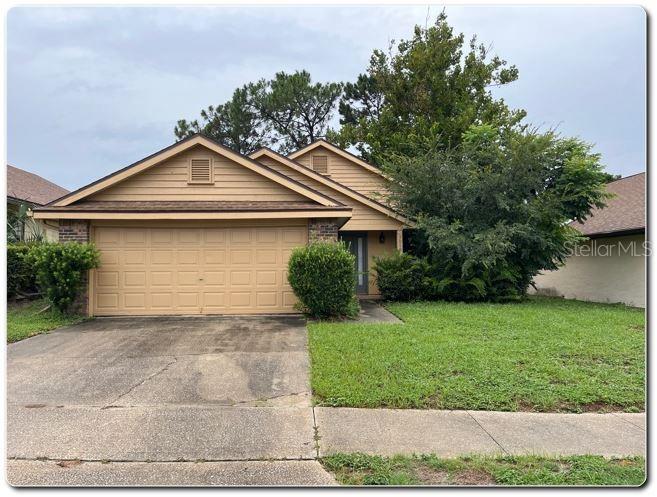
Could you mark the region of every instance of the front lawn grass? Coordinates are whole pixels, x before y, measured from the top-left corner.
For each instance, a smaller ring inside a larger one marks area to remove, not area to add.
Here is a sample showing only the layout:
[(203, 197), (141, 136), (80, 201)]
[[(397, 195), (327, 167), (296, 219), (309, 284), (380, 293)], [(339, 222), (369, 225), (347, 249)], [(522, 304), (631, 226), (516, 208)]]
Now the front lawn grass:
[(7, 340), (9, 343), (14, 342), (64, 326), (80, 322), (87, 318), (83, 316), (74, 314), (63, 314), (51, 309), (42, 313), (38, 313), (47, 306), (46, 302), (42, 300), (17, 304), (9, 303), (7, 310)]
[(554, 298), (532, 297), (520, 303), (499, 304), (479, 303), (472, 304), (439, 302), (389, 304), (389, 309), (403, 320), (404, 324), (375, 324), (318, 322), (309, 324), (309, 340), (312, 368), (311, 381), (316, 403), (329, 406), (574, 412), (621, 410), (630, 412), (644, 410), (645, 338), (643, 310), (623, 306), (588, 303)]
[(555, 458), (531, 456), (479, 457), (464, 457), (452, 459), (441, 459), (434, 455), (382, 457), (355, 453), (357, 454), (337, 454), (322, 458), (321, 462), (327, 470), (334, 474), (339, 483), (347, 485), (490, 485), (587, 486), (639, 486), (645, 481), (645, 459), (640, 457), (609, 459), (599, 456), (575, 456)]

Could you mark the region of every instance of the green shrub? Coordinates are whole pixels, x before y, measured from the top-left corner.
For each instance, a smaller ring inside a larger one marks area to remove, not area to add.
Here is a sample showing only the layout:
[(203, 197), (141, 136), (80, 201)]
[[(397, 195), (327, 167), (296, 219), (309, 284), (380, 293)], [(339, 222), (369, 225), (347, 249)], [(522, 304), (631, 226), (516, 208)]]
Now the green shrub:
[(354, 316), (358, 313), (358, 304), (355, 293), (355, 258), (342, 243), (315, 242), (307, 246), (297, 248), (293, 250), (288, 263), (288, 279), (303, 311), (314, 317), (324, 318), (331, 317)]
[(8, 297), (13, 297), (19, 293), (32, 293), (36, 292), (36, 283), (35, 274), (30, 264), (26, 261), (26, 257), (30, 249), (31, 245), (18, 243), (19, 244), (7, 244), (7, 287)]
[(27, 259), (36, 275), (37, 284), (46, 297), (55, 308), (62, 312), (66, 312), (74, 302), (82, 286), (86, 281), (87, 271), (99, 266), (99, 253), (93, 244), (71, 242), (67, 243), (46, 243), (33, 246), (30, 250)]
[(395, 253), (374, 258), (375, 262), (374, 269), (379, 290), (383, 298), (390, 301), (408, 301), (433, 298), (435, 282), (431, 276), (431, 268), (426, 259), (416, 257), (406, 253), (396, 252)]

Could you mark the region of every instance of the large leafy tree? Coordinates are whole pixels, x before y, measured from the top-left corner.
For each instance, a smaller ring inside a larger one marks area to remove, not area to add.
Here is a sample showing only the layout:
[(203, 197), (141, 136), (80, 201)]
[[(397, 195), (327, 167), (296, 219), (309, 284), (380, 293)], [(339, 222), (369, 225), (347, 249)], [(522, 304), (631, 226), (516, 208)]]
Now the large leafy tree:
[(230, 100), (223, 104), (216, 106), (210, 106), (206, 109), (201, 110), (201, 120), (188, 121), (183, 119), (179, 120), (174, 130), (176, 137), (180, 140), (196, 133), (200, 133), (242, 154), (248, 154), (266, 144), (266, 127), (260, 115), (251, 103), (248, 89), (244, 87), (235, 90)]
[(272, 80), (263, 80), (247, 85), (252, 104), (261, 118), (269, 127), (269, 137), (273, 146), (283, 153), (287, 153), (304, 146), (325, 135), (328, 129), (330, 120), (342, 91), (342, 83), (313, 83), (310, 74), (306, 71), (298, 71), (292, 74), (278, 72)]
[(459, 146), (448, 150), (436, 149), (412, 156), (394, 155), (383, 167), (392, 178), (390, 200), (405, 214), (417, 220), (426, 241), (428, 255), (435, 271), (438, 297), (458, 299), (500, 299), (523, 296), (532, 279), (539, 271), (555, 269), (564, 261), (570, 248), (581, 240), (577, 231), (567, 225), (569, 220), (585, 220), (592, 208), (604, 206), (607, 176), (602, 169), (599, 155), (591, 152), (591, 146), (577, 139), (563, 138), (552, 132), (540, 133), (535, 130), (509, 130), (490, 125), (471, 126), (464, 134)]
[(523, 119), (525, 112), (521, 110), (511, 110), (502, 99), (496, 99), (491, 92), (492, 87), (509, 84), (518, 78), (518, 70), (497, 56), (490, 56), (488, 49), (473, 37), (467, 45), (463, 34), (455, 34), (443, 12), (433, 25), (427, 28), (416, 26), (412, 38), (391, 44), (388, 53), (375, 49), (366, 73), (359, 76), (356, 82), (347, 84), (339, 106), (342, 128), (336, 133), (332, 133), (330, 137), (344, 147), (355, 146), (364, 159), (380, 165), (389, 154), (412, 155), (432, 150), (457, 146), (471, 124), (486, 123), (499, 127), (512, 127)]

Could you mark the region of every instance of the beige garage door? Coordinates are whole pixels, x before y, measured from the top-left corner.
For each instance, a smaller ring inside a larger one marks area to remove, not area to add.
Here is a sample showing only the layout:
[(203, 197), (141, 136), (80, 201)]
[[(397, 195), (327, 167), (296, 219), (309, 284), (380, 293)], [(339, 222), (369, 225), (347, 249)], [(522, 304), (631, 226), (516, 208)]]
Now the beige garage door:
[(124, 315), (273, 313), (292, 312), (296, 300), (287, 282), (287, 262), (292, 249), (306, 243), (307, 229), (301, 226), (293, 227), (168, 228), (164, 227), (138, 228), (134, 227), (94, 227), (93, 238), (101, 253), (101, 266), (94, 271), (91, 305), (95, 315)]

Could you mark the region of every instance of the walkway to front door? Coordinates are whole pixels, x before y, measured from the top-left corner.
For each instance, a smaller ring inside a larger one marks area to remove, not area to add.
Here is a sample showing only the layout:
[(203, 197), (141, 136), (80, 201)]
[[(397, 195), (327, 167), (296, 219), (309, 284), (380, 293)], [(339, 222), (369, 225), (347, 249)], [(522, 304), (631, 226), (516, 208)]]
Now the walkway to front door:
[(366, 232), (348, 232), (340, 234), (340, 239), (346, 243), (350, 251), (356, 257), (356, 292), (359, 294), (369, 294), (368, 275), (368, 263), (367, 242), (368, 238)]

